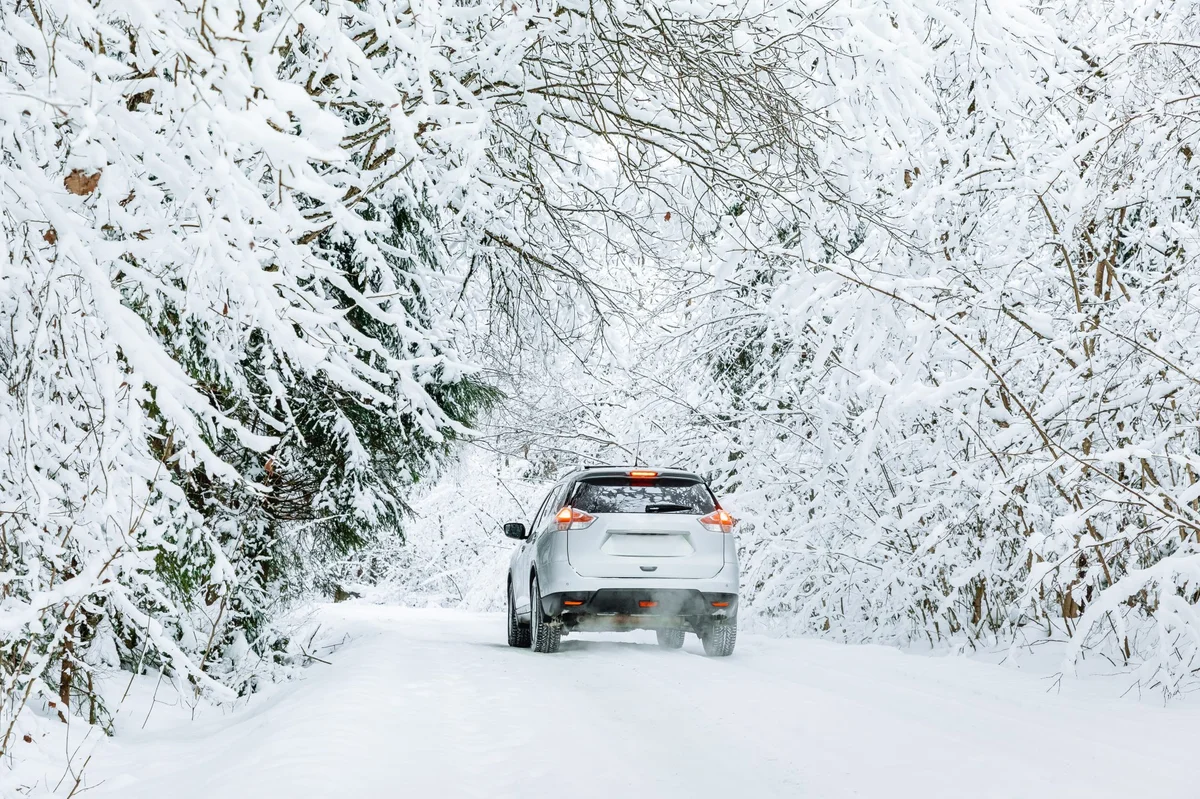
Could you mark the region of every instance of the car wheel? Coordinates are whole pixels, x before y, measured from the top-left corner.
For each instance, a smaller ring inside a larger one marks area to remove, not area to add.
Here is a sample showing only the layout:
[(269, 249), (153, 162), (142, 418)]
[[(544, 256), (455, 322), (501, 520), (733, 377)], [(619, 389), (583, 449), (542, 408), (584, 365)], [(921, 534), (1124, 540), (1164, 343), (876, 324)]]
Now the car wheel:
[(668, 649), (679, 649), (683, 646), (685, 635), (685, 631), (681, 629), (661, 629), (656, 631), (657, 641), (660, 647)]
[(540, 591), (537, 578), (535, 575), (531, 582), (530, 592), (531, 608), (531, 623), (530, 628), (531, 646), (535, 652), (544, 653), (554, 653), (559, 650), (561, 641), (561, 628), (545, 616), (542, 608)]
[(699, 632), (705, 655), (711, 657), (726, 657), (733, 653), (736, 643), (737, 634), (736, 621), (722, 621), (710, 623)]
[(508, 645), (512, 647), (525, 648), (530, 647), (530, 626), (522, 623), (518, 617), (516, 609), (515, 599), (511, 583), (510, 583), (507, 590), (508, 602), (508, 616), (507, 627)]

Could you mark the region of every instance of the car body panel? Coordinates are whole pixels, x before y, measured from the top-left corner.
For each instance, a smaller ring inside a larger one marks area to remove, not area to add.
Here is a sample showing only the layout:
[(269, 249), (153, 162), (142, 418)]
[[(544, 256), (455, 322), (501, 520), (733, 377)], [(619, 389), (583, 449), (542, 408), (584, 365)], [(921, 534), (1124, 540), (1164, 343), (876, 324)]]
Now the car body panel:
[(724, 564), (718, 573), (706, 578), (641, 577), (626, 578), (618, 577), (587, 577), (579, 575), (568, 563), (541, 564), (538, 571), (540, 587), (543, 595), (573, 591), (594, 591), (606, 588), (623, 588), (653, 590), (678, 588), (691, 589), (712, 593), (738, 593), (738, 567), (735, 561)]
[(529, 589), (535, 563), (566, 560), (565, 541), (556, 538), (553, 534), (558, 532), (554, 520), (558, 506), (551, 507), (553, 501), (565, 496), (567, 484), (561, 481), (547, 493), (527, 525), (528, 536), (514, 552), (510, 560), (510, 574), (517, 611), (524, 616), (529, 612)]
[(584, 577), (648, 578), (652, 577), (693, 579), (710, 578), (720, 572), (725, 562), (725, 544), (731, 534), (706, 530), (698, 521), (699, 516), (670, 513), (636, 514), (632, 513), (596, 514), (596, 521), (583, 529), (572, 529), (566, 532), (568, 560), (575, 572)]

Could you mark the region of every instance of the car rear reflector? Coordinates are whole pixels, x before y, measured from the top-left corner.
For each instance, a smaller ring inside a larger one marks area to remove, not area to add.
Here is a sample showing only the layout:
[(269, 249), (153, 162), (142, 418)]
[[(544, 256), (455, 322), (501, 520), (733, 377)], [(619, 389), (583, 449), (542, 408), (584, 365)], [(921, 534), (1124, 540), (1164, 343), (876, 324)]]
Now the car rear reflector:
[(718, 509), (712, 513), (699, 519), (700, 523), (709, 531), (731, 533), (733, 527), (738, 522), (728, 512), (723, 509)]
[(718, 608), (724, 608), (729, 606), (729, 602), (712, 602), (711, 605)]
[(564, 600), (563, 604), (566, 606), (580, 606), (584, 604), (583, 601), (573, 600)]
[(657, 601), (642, 600), (638, 602), (640, 608), (652, 608), (657, 606)]
[(651, 470), (635, 470), (637, 469), (629, 471), (629, 476), (634, 479), (652, 479), (658, 477), (658, 472)]

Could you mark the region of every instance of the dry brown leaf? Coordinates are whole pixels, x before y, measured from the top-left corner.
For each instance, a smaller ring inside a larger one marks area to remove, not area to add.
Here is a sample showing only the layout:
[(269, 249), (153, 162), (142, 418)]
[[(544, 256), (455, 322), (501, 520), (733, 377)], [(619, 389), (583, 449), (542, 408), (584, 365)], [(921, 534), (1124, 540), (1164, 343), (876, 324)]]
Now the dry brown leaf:
[(665, 213), (664, 217), (664, 221), (670, 221), (671, 219), (671, 214), (669, 211)]
[(57, 234), (55, 229), (51, 227), (44, 233), (43, 238), (46, 242), (52, 245), (56, 244), (57, 240)]
[(153, 88), (133, 94), (127, 98), (126, 106), (129, 111), (135, 111), (141, 104), (150, 102), (154, 94), (154, 89)]
[(67, 190), (72, 193), (77, 195), (84, 196), (89, 195), (94, 192), (98, 184), (101, 174), (100, 170), (90, 175), (86, 174), (82, 169), (74, 169), (64, 180), (64, 184)]

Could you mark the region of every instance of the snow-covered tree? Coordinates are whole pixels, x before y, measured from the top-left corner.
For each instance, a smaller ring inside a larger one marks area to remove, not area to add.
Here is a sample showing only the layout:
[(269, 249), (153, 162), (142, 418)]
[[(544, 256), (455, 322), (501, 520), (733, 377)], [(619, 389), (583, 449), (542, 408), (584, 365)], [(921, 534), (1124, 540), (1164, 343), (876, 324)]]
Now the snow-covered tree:
[[(424, 474), (490, 393), (453, 354), (455, 265), (436, 236), (438, 211), (422, 199), (434, 171), (411, 168), (419, 156), (448, 171), (451, 161), (414, 137), (409, 119), (440, 105), (435, 96), (408, 108), (395, 75), (420, 49), (438, 53), (441, 43), (398, 13), (368, 4), (123, 3), (35, 3), (0, 6), (0, 77), (9, 101), (0, 119), (0, 177), (7, 197), (0, 215), (7, 255), (0, 278), (0, 367), (6, 388), (0, 400), (0, 526), (3, 585), (3, 751), (18, 739), (28, 703), (55, 699), (63, 712), (82, 709), (96, 722), (105, 715), (90, 687), (92, 669), (160, 662), (180, 685), (226, 697), (251, 685), (256, 672), (271, 668), (280, 637), (272, 622), (304, 544), (341, 549), (395, 523), (407, 486)], [(383, 29), (397, 44), (391, 51), (367, 40)], [(407, 29), (416, 49), (399, 47)]]
[(1197, 455), (1194, 338), (1194, 169), (1196, 10), (1188, 4), (1129, 2), (989, 5), (905, 0), (741, 8), (736, 22), (714, 7), (680, 12), (704, 17), (705, 51), (752, 59), (781, 48), (783, 111), (805, 138), (788, 139), (792, 171), (766, 166), (771, 181), (752, 181), (754, 164), (714, 148), (737, 181), (699, 180), (682, 159), (656, 164), (653, 175), (690, 197), (686, 227), (645, 246), (658, 259), (620, 286), (633, 322), (611, 327), (585, 359), (555, 356), (525, 366), (523, 388), (492, 424), (509, 454), (542, 453), (563, 465), (577, 457), (683, 463), (710, 473), (743, 514), (744, 584), (752, 608), (786, 626), (856, 640), (951, 642), (957, 646), (1069, 638), (1071, 658), (1087, 652), (1136, 669), (1141, 683), (1175, 693), (1190, 679), (1196, 656)]
[(876, 28), (856, 15), (823, 18), (838, 47), (820, 62), (829, 90), (843, 99), (828, 106), (831, 125), (845, 137), (821, 157), (861, 192), (883, 198), (875, 216), (734, 220), (714, 253), (712, 275), (723, 290), (681, 316), (679, 366), (666, 385), (695, 385), (699, 392), (681, 418), (723, 442), (717, 448), (674, 450), (718, 468), (752, 511), (746, 580), (759, 608), (797, 627), (860, 640), (1018, 641), (1059, 637), (1120, 664), (1137, 665), (1142, 684), (1174, 693), (1194, 670), (1197, 516), (1194, 348), (1186, 346), (1200, 324), (1190, 309), (1196, 275), (1188, 253), (1196, 249), (1190, 146), (1195, 86), (1181, 45), (1195, 38), (1196, 12), (1179, 4), (1071, 4), (1065, 9), (938, 6), (917, 2), (891, 4)]

